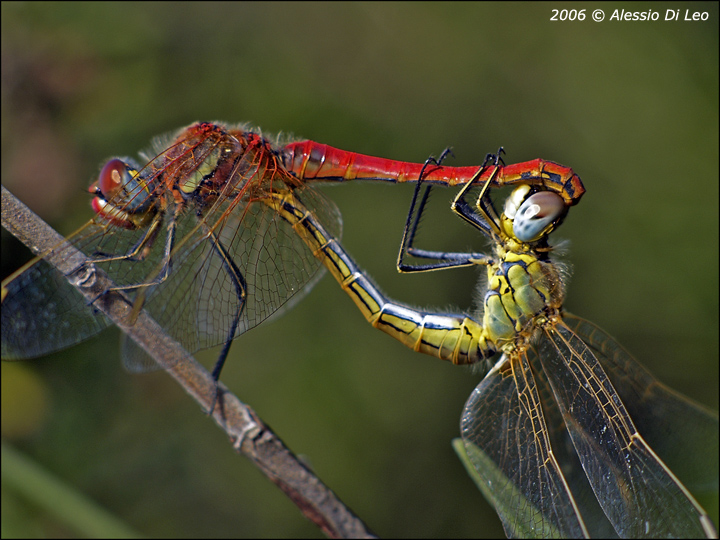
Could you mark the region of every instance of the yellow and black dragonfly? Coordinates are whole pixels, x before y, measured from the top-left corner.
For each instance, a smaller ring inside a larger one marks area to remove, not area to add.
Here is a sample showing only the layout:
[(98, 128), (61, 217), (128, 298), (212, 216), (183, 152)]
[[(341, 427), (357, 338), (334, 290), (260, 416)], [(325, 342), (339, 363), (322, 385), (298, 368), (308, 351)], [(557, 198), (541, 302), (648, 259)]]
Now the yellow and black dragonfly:
[[(400, 272), (425, 271), (476, 265), (486, 267), (488, 283), (478, 315), (424, 312), (387, 299), (294, 192), (277, 193), (265, 201), (295, 229), (355, 303), (369, 323), (413, 349), (458, 364), (479, 364), (483, 379), (467, 401), (461, 419), (462, 444), (459, 453), (484, 494), (495, 507), (509, 537), (717, 537), (715, 526), (685, 485), (702, 490), (717, 489), (718, 416), (660, 383), (609, 335), (590, 322), (563, 311), (567, 269), (555, 259), (548, 239), (583, 193), (582, 183), (571, 170), (546, 161), (524, 175), (506, 175), (498, 154), (493, 162), (478, 169), (475, 180), (465, 184), (452, 203), (452, 211), (490, 239), (494, 254), (438, 252), (414, 248), (413, 242), (430, 188), (419, 197), (422, 182), (418, 182), (406, 224), (397, 265)], [(503, 184), (515, 186), (499, 214), (494, 206), (490, 192)], [(406, 254), (433, 262), (412, 266), (402, 262)], [(467, 200), (474, 187), (480, 190), (474, 205)], [(685, 453), (689, 448), (702, 454), (690, 461)]]

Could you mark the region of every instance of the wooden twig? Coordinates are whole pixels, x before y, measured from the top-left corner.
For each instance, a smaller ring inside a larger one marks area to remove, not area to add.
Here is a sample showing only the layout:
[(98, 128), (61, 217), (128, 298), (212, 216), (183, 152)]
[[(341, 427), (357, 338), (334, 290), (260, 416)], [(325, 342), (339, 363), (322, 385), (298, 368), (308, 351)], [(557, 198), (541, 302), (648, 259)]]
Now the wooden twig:
[(111, 279), (84, 254), (73, 247), (60, 235), (17, 199), (3, 185), (2, 190), (2, 226), (26, 245), (37, 255), (41, 255), (60, 272), (84, 295), (88, 302), (101, 311), (140, 346), (196, 400), (204, 411), (209, 411), (217, 399), (212, 415), (216, 422), (227, 434), (235, 450), (245, 455), (300, 508), (304, 515), (319, 527), (331, 538), (364, 538), (375, 537), (366, 527), (311, 470), (304, 465), (264, 423), (252, 409), (243, 403), (223, 385), (216, 387), (210, 373), (162, 329), (145, 311), (141, 311), (134, 324), (126, 324), (131, 317), (133, 303), (128, 297), (115, 289)]

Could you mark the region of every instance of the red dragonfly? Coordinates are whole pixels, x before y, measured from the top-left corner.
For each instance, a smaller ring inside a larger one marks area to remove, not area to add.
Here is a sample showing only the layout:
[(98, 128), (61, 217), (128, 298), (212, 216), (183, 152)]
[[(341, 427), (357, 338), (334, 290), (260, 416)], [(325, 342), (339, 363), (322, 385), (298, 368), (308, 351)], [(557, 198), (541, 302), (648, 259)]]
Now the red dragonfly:
[[(308, 141), (278, 146), (251, 129), (201, 122), (155, 142), (151, 150), (141, 154), (144, 166), (128, 158), (108, 160), (90, 189), (95, 217), (71, 236), (68, 242), (93, 259), (132, 300), (137, 311), (145, 308), (161, 326), (190, 352), (223, 344), (212, 375), (218, 379), (233, 339), (300, 299), (322, 275), (322, 265), (288, 223), (264, 202), (274, 193), (292, 191), (300, 195), (304, 203), (336, 238), (341, 237), (342, 219), (335, 205), (306, 182), (355, 179), (406, 182), (418, 181), (423, 165), (367, 156)], [(44, 355), (73, 345), (102, 331), (110, 322), (39, 256), (5, 280), (2, 286), (2, 359), (20, 359)], [(571, 169), (540, 159), (504, 167), (491, 180), (497, 185), (542, 180), (572, 205), (585, 191)], [(423, 181), (453, 186), (466, 183), (478, 174), (478, 167), (435, 167), (427, 168)], [(130, 371), (145, 371), (156, 367), (153, 361), (129, 339), (123, 341), (123, 362)], [(489, 173), (475, 180), (480, 184), (491, 177)]]

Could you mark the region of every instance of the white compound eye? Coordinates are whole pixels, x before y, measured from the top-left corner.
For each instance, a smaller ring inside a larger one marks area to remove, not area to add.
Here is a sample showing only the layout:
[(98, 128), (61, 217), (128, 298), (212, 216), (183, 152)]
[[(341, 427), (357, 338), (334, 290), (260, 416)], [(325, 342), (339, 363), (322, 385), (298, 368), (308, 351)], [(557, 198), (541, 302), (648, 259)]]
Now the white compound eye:
[(531, 242), (537, 240), (550, 231), (555, 221), (562, 216), (565, 211), (565, 205), (561, 197), (553, 192), (543, 191), (533, 194), (524, 201), (517, 210), (513, 223), (513, 233), (520, 242)]

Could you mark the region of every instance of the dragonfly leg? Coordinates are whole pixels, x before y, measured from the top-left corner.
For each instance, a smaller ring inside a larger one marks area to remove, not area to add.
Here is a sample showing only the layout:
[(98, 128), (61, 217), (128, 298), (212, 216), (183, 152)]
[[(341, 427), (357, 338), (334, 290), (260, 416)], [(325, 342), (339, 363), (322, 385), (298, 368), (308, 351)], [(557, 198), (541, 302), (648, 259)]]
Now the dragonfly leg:
[[(448, 155), (453, 155), (451, 148), (446, 148), (437, 160), (432, 156), (426, 160), (420, 172), (414, 191), (403, 232), (397, 265), (399, 271), (411, 271), (415, 267), (402, 263), (403, 253), (420, 258), (425, 258), (442, 259), (443, 252), (430, 252), (426, 250), (417, 249), (413, 247), (414, 239), (432, 187), (432, 185), (427, 185), (419, 204), (417, 214), (414, 210), (421, 185), (426, 175), (426, 170), (431, 163), (439, 167)], [(438, 257), (430, 254), (435, 253), (442, 254)], [(411, 219), (415, 212), (415, 220)]]
[(207, 231), (213, 249), (222, 262), (223, 266), (235, 289), (236, 295), (239, 301), (224, 343), (220, 353), (212, 370), (211, 375), (215, 385), (212, 402), (207, 414), (211, 414), (214, 411), (219, 399), (221, 391), (218, 383), (220, 375), (226, 361), (246, 303), (247, 291), (247, 285), (241, 272), (233, 260), (216, 235), (211, 231)]
[[(93, 304), (102, 296), (112, 291), (139, 291), (133, 302), (133, 307), (128, 324), (133, 325), (144, 305), (147, 291), (149, 287), (159, 284), (166, 280), (170, 273), (172, 248), (175, 240), (176, 222), (173, 218), (168, 227), (168, 236), (166, 241), (162, 263), (155, 277), (146, 282), (129, 285), (119, 285), (105, 291), (100, 295), (89, 302), (89, 306)], [(128, 254), (121, 256), (99, 257), (88, 262), (93, 263), (106, 263), (114, 261), (128, 261), (143, 260), (132, 258), (131, 253), (143, 252), (142, 259), (146, 256), (157, 237), (161, 220), (155, 222), (149, 227), (148, 231)]]
[(133, 302), (133, 307), (128, 324), (134, 324), (141, 310), (143, 309), (147, 295), (151, 287), (159, 284), (163, 282), (169, 277), (171, 269), (171, 256), (176, 234), (176, 220), (172, 218), (168, 227), (168, 235), (166, 240), (162, 262), (156, 273), (156, 277), (152, 278), (147, 282), (114, 287), (108, 291), (133, 290), (138, 290)]
[(501, 155), (506, 153), (503, 147), (501, 145), (496, 153), (487, 153), (483, 164), (483, 168), (491, 164), (491, 163), (496, 166), (505, 166), (504, 160)]
[[(489, 263), (489, 259), (486, 255), (478, 253), (468, 253), (433, 251), (415, 248), (413, 245), (416, 233), (430, 193), (432, 186), (427, 185), (418, 205), (418, 197), (427, 167), (432, 163), (439, 166), (442, 161), (451, 151), (447, 148), (437, 160), (432, 157), (426, 160), (415, 188), (404, 229), (397, 261), (398, 272), (405, 273), (430, 271)], [(437, 260), (442, 262), (419, 265), (410, 265), (403, 262), (403, 257), (406, 255), (418, 258)], [(474, 179), (463, 188), (463, 193), (473, 183)], [(484, 168), (480, 168), (476, 177), (482, 172)], [(417, 212), (414, 210), (417, 203)]]
[[(474, 209), (466, 200), (465, 197), (474, 186), (475, 181), (480, 177), (485, 170), (485, 166), (479, 170), (475, 177), (462, 188), (451, 204), (451, 210), (467, 222), (482, 232), (491, 239), (495, 239), (496, 235), (500, 235), (500, 229), (499, 224), (500, 220), (491, 204), (485, 203), (486, 195), (491, 184), (495, 183), (502, 168), (497, 164), (498, 158), (496, 158), (495, 163), (489, 166), (494, 168), (489, 178), (483, 185)], [(478, 213), (475, 208), (480, 209), (482, 204), (482, 214)], [(490, 158), (494, 154), (488, 154), (486, 160)]]
[(94, 254), (92, 262), (101, 263), (116, 261), (140, 261), (144, 260), (152, 247), (159, 233), (162, 222), (162, 216), (159, 212), (153, 219), (151, 224), (137, 243), (126, 253), (122, 255), (115, 255), (97, 251)]
[(228, 354), (246, 303), (247, 291), (247, 285), (241, 272), (227, 251), (214, 233), (209, 232), (213, 248), (222, 261), (223, 266), (235, 289), (236, 295), (238, 299), (238, 305), (235, 311), (232, 323), (228, 331), (227, 338), (223, 346), (219, 356), (212, 371), (212, 376), (215, 382), (217, 383)]
[(451, 205), (451, 210), (472, 225), (480, 230), (490, 238), (493, 239), (492, 232), (499, 233), (499, 227), (494, 227), (499, 220), (494, 209), (490, 208), (492, 219), (488, 219), (489, 215), (483, 215), (480, 219), (472, 205), (467, 202), (465, 198), (478, 180), (485, 175), (486, 171), (492, 168), (492, 171), (488, 178), (483, 185), (479, 196), (478, 197), (478, 202), (483, 201), (488, 190), (491, 184), (497, 183), (501, 168), (505, 165), (501, 155), (504, 153), (504, 148), (500, 147), (496, 153), (487, 153), (480, 170), (460, 191), (456, 196)]

